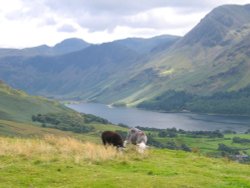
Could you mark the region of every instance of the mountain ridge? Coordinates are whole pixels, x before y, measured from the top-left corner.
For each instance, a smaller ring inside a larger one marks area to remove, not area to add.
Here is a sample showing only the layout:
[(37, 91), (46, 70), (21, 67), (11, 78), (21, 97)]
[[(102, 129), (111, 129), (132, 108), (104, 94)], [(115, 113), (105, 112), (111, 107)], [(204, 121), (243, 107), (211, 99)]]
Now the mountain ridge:
[(83, 49), (93, 44), (88, 43), (81, 39), (77, 38), (68, 38), (55, 45), (51, 47), (45, 44), (33, 47), (26, 48), (20, 49), (4, 48), (0, 48), (0, 59), (1, 57), (12, 56), (25, 56), (29, 57), (41, 55), (48, 56), (52, 56), (59, 55), (67, 53), (69, 53)]
[[(8, 59), (0, 58), (0, 76), (12, 86), (22, 89), (31, 93), (63, 99), (70, 99), (91, 101), (121, 105), (135, 106), (143, 101), (150, 100), (170, 90), (181, 91), (202, 96), (211, 96), (216, 93), (223, 92), (237, 91), (246, 87), (250, 84), (249, 46), (250, 26), (250, 5), (239, 6), (237, 5), (225, 5), (217, 8), (212, 11), (195, 26), (191, 31), (181, 38), (173, 36), (164, 36), (158, 38), (146, 39), (126, 39), (98, 45), (92, 45), (79, 51), (52, 57), (39, 56), (30, 58), (22, 57), (14, 57)], [(144, 42), (150, 45), (142, 46)]]

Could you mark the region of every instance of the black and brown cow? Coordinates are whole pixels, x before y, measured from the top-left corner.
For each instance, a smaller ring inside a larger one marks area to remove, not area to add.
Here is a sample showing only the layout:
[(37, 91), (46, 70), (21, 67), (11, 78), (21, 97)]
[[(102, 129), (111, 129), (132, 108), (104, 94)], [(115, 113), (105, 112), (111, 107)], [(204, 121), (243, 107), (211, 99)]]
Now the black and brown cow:
[(124, 147), (122, 138), (118, 133), (111, 131), (104, 131), (101, 136), (103, 144), (105, 145), (109, 144), (107, 145), (112, 145), (117, 147), (118, 148), (122, 148)]

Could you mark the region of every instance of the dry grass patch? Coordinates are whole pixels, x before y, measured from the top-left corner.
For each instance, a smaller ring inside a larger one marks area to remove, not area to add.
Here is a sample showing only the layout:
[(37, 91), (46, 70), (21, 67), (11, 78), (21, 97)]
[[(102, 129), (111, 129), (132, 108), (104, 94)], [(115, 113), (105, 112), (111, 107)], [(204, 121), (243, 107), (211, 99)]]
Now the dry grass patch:
[(113, 159), (123, 157), (122, 153), (118, 151), (113, 147), (105, 147), (101, 145), (96, 144), (87, 142), (83, 142), (74, 138), (70, 137), (60, 137), (52, 135), (47, 135), (42, 138), (12, 138), (0, 137), (0, 156), (23, 156), (29, 159), (37, 158), (43, 160), (52, 160), (56, 158), (59, 160), (72, 160), (77, 163), (79, 163), (84, 160), (97, 161), (101, 161)]

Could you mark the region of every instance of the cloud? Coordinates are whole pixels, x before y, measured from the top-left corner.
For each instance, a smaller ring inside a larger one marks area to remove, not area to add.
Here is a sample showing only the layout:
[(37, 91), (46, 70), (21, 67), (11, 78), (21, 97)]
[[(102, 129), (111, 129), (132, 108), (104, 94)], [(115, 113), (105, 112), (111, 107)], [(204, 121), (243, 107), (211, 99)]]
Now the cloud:
[(56, 20), (52, 17), (48, 17), (44, 19), (43, 24), (46, 25), (50, 26), (51, 25), (52, 26), (57, 24)]
[[(56, 17), (73, 20), (83, 28), (87, 29), (91, 32), (108, 30), (111, 33), (117, 26), (126, 26), (134, 28), (142, 27), (147, 28), (156, 28), (181, 26), (183, 24), (194, 23), (187, 19), (186, 14), (189, 19), (193, 19), (188, 14), (196, 15), (203, 16), (214, 7), (226, 3), (233, 3), (238, 1), (236, 0), (202, 0), (204, 1), (196, 0), (190, 0), (186, 1), (180, 0), (142, 0), (138, 1), (130, 0), (123, 1), (113, 0), (107, 0), (103, 1), (97, 0), (43, 0), (21, 0), (25, 8), (18, 12), (13, 12), (7, 16), (9, 19), (28, 18), (26, 17), (34, 18), (43, 16), (47, 14), (52, 14)], [(177, 18), (176, 23), (172, 22)], [(164, 15), (162, 10), (166, 10)], [(187, 21), (182, 21), (181, 18)], [(243, 0), (240, 2), (247, 1)]]
[[(156, 21), (145, 21), (145, 19), (143, 23), (131, 23), (128, 21), (143, 14), (149, 19), (147, 20), (152, 20), (157, 17), (151, 18), (150, 17), (153, 13), (155, 16), (155, 10), (162, 8), (175, 10), (178, 14), (183, 15), (182, 12), (187, 10), (192, 11), (199, 12), (205, 9), (207, 10), (211, 3), (207, 0), (202, 1), (198, 0), (191, 0), (187, 1), (179, 0), (172, 1), (174, 0), (147, 0), (139, 1), (129, 0), (125, 1), (109, 0), (102, 1), (98, 0), (70, 0), (72, 1), (64, 0), (22, 0), (23, 3), (27, 10), (22, 12), (23, 16), (38, 17), (45, 13), (52, 13), (58, 17), (62, 17), (73, 20), (77, 23), (83, 28), (87, 28), (91, 32), (107, 30), (111, 32), (118, 26), (122, 26), (137, 27), (141, 25), (144, 27), (148, 23), (147, 28), (159, 28), (159, 24), (160, 20)], [(21, 17), (19, 12), (19, 15), (14, 16), (14, 18)], [(164, 18), (168, 17), (165, 14)], [(164, 21), (161, 25), (165, 24)]]
[(59, 32), (61, 32), (72, 33), (77, 31), (77, 29), (73, 26), (69, 24), (65, 24), (61, 26), (56, 30)]
[(59, 10), (68, 12), (71, 12), (73, 9), (76, 13), (88, 11), (90, 13), (107, 13), (121, 15), (135, 14), (136, 13), (162, 7), (171, 7), (175, 8), (192, 7), (197, 7), (201, 8), (209, 4), (210, 1), (206, 0), (201, 1), (199, 0), (191, 0), (187, 1), (179, 0), (172, 1), (174, 0), (143, 0), (139, 1), (129, 0), (125, 1), (109, 0), (102, 1), (98, 0), (74, 0), (70, 1), (66, 0), (45, 0), (44, 3), (49, 7), (54, 10)]
[[(250, 3), (250, 0), (184, 0), (127, 0), (125, 1), (113, 0), (33, 0), (10, 0), (6, 1), (0, 1), (0, 19), (1, 23), (0, 28), (1, 32), (0, 43), (6, 46), (11, 41), (15, 44), (23, 39), (30, 47), (35, 38), (36, 43), (51, 43), (67, 37), (86, 37), (84, 40), (91, 42), (105, 42), (116, 39), (130, 37), (150, 37), (156, 35), (163, 34), (184, 35), (202, 19), (209, 11), (218, 6), (224, 4), (245, 4)], [(12, 36), (21, 36), (21, 34), (14, 34), (19, 30), (28, 37), (25, 41), (23, 37), (15, 38), (15, 42)], [(4, 32), (7, 36), (2, 36)]]
[[(90, 32), (106, 30), (111, 31), (118, 26), (126, 26), (138, 28), (140, 25), (147, 28), (159, 28), (159, 25), (163, 25), (171, 21), (166, 21), (166, 19), (173, 20), (176, 16), (181, 17), (182, 15), (184, 21), (186, 19), (186, 15), (190, 13), (198, 15), (204, 15), (209, 11), (216, 6), (227, 3), (237, 3), (237, 0), (190, 0), (186, 1), (180, 0), (142, 0), (138, 1), (132, 0), (121, 1), (115, 0), (106, 0), (102, 1), (98, 0), (70, 0), (72, 1), (64, 0), (36, 0), (32, 1), (28, 0), (23, 0), (28, 6), (39, 7), (50, 11), (69, 19), (72, 19), (82, 27), (89, 29)], [(141, 15), (148, 18), (147, 20), (142, 20), (142, 22), (133, 22), (131, 23), (127, 21), (132, 19)], [(164, 9), (168, 10), (164, 16), (160, 11), (161, 18), (155, 19), (157, 12), (155, 11), (160, 9)], [(172, 10), (171, 15), (167, 14)], [(168, 26), (171, 27), (175, 25), (173, 24)], [(186, 23), (191, 22), (188, 20)], [(181, 21), (183, 24), (186, 22)], [(243, 0), (240, 2), (247, 1)], [(146, 27), (145, 25), (148, 23)], [(159, 22), (164, 21), (161, 23)]]

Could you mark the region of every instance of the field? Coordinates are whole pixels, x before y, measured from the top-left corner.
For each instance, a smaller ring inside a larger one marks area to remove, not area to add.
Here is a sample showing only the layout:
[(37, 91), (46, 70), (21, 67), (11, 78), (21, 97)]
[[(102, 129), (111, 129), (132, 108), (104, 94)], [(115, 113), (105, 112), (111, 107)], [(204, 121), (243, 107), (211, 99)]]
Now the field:
[(200, 137), (194, 138), (186, 135), (180, 134), (173, 138), (168, 137), (162, 138), (157, 136), (153, 138), (160, 143), (164, 144), (170, 142), (175, 142), (177, 146), (182, 144), (186, 144), (188, 146), (192, 149), (198, 149), (200, 153), (213, 156), (217, 154), (219, 151), (217, 150), (219, 144), (224, 144), (228, 146), (238, 150), (243, 151), (247, 154), (250, 155), (250, 142), (248, 143), (241, 144), (239, 143), (234, 143), (233, 140), (234, 137), (244, 138), (249, 140), (250, 141), (250, 134), (224, 134), (224, 138), (216, 138)]
[(39, 138), (14, 138), (0, 137), (0, 187), (219, 187), (250, 187), (250, 166), (230, 161), (226, 159), (217, 159), (205, 157), (201, 155), (187, 152), (151, 148), (143, 154), (140, 154), (132, 147), (127, 148), (124, 152), (119, 152), (112, 148), (105, 148), (101, 145), (88, 142), (84, 142), (70, 137), (61, 137), (49, 135)]
[(250, 187), (250, 164), (241, 164), (228, 159), (228, 157), (221, 157), (217, 159), (213, 157), (206, 157), (213, 153), (219, 153), (217, 144), (222, 143), (231, 147), (238, 148), (249, 154), (249, 143), (237, 144), (232, 142), (233, 138), (237, 136), (241, 138), (250, 139), (250, 134), (226, 134), (220, 138), (211, 138), (204, 136), (194, 138), (179, 132), (162, 137), (158, 135), (162, 130), (146, 131), (149, 137), (149, 143), (159, 144), (166, 146), (168, 142), (173, 142), (178, 146), (184, 144), (191, 148), (191, 152), (185, 152), (177, 148), (178, 150), (161, 149), (151, 146), (149, 150), (142, 154), (138, 153), (135, 147), (129, 146), (122, 153), (111, 147), (106, 148), (101, 144), (100, 135), (104, 130), (113, 130), (126, 135), (128, 128), (110, 124), (110, 123), (103, 119), (95, 116), (79, 114), (63, 107), (59, 104), (32, 97), (3, 85), (0, 91), (0, 179), (0, 187), (20, 188), (25, 187), (117, 187), (187, 187)]

